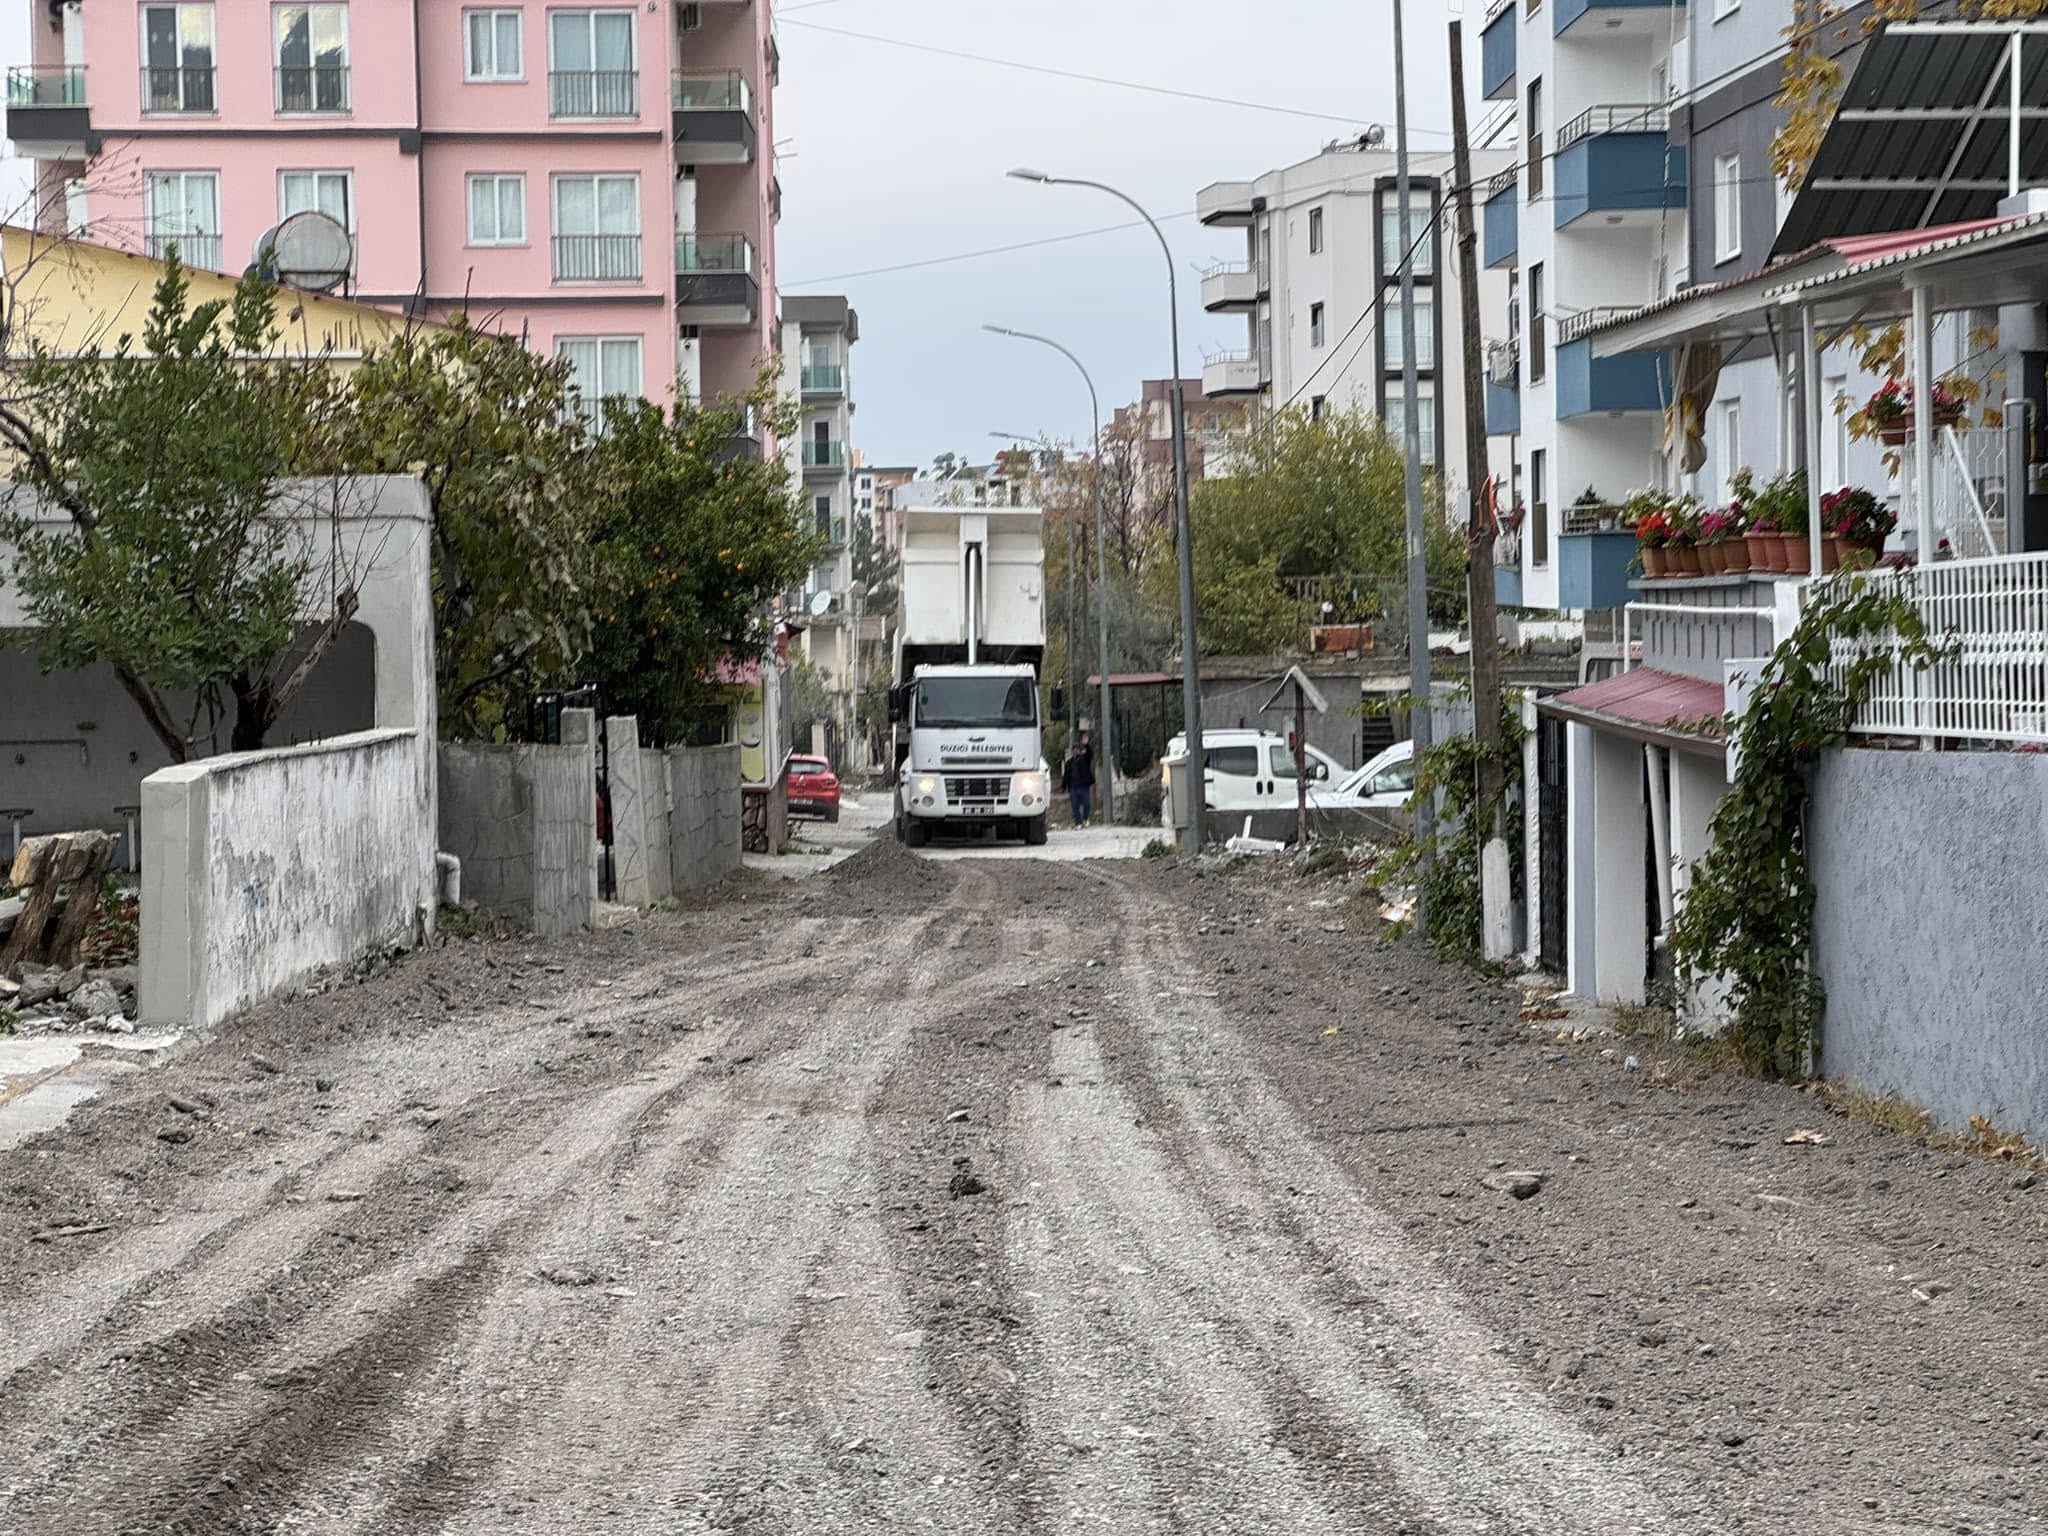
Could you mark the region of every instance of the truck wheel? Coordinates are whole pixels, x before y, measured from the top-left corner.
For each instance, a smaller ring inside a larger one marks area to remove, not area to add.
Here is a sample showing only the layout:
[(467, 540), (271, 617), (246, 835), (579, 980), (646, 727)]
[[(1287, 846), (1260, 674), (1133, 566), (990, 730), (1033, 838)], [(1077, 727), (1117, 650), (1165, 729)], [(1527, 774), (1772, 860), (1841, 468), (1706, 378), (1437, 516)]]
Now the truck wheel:
[(927, 823), (917, 818), (906, 818), (906, 841), (911, 848), (921, 848), (929, 845), (930, 829)]
[(1024, 840), (1027, 846), (1044, 846), (1048, 840), (1048, 818), (1041, 816), (1026, 821), (1024, 825)]

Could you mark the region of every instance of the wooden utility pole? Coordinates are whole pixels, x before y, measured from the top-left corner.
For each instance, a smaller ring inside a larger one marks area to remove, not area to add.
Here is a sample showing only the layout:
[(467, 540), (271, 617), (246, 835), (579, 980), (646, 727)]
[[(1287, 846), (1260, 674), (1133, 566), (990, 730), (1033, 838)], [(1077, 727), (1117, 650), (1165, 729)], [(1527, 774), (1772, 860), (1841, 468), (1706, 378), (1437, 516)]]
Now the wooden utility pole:
[(1474, 733), (1478, 749), (1478, 798), (1490, 817), (1481, 858), (1483, 948), (1488, 959), (1504, 958), (1511, 946), (1510, 881), (1502, 815), (1503, 774), (1500, 761), (1502, 692), (1494, 582), (1495, 527), (1485, 491), (1490, 475), (1484, 400), (1479, 272), (1461, 23), (1453, 19), (1449, 25), (1450, 71), (1461, 310), (1464, 404), (1468, 491), (1468, 579)]

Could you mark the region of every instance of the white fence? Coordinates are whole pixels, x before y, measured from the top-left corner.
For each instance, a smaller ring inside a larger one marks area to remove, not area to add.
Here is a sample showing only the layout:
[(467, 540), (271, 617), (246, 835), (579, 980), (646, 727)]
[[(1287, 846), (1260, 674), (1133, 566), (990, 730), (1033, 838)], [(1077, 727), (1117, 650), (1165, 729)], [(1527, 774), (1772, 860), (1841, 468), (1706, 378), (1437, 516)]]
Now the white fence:
[[(2048, 552), (1934, 563), (1862, 577), (1911, 600), (1940, 656), (1924, 669), (1900, 660), (1874, 682), (1851, 728), (1861, 734), (2025, 742), (2048, 741)], [(1849, 643), (1837, 646), (1845, 667), (1859, 647)], [(1830, 583), (1822, 580), (1808, 589), (1824, 593)]]

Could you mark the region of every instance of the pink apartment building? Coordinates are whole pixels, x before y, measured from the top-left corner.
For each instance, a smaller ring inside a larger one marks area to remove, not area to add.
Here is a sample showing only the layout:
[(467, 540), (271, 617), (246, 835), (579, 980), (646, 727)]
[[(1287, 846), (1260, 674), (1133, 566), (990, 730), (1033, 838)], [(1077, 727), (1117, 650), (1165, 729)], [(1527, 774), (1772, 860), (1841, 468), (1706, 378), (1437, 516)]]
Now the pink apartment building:
[(587, 396), (712, 397), (746, 388), (776, 343), (775, 229), (781, 193), (773, 172), (772, 95), (779, 71), (769, 0), (654, 0), (636, 5), (598, 0), (323, 0), (30, 0), (31, 64), (8, 79), (7, 133), (37, 163), (40, 218), (107, 244), (159, 254), (175, 242), (187, 264), (240, 273), (262, 234), (289, 213), (318, 208), (343, 222), (355, 237), (354, 297), (439, 318), (460, 311), (572, 363)]

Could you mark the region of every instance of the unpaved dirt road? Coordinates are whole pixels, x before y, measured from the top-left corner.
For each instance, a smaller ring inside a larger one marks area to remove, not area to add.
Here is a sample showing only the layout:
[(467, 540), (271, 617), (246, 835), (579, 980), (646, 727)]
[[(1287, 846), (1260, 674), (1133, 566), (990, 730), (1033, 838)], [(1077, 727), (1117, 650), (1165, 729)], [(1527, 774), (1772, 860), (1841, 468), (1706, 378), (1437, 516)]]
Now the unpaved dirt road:
[[(1642, 1072), (1521, 1022), (1514, 991), (1385, 943), (1302, 881), (1282, 886), (1137, 864), (923, 863), (885, 845), (820, 878), (561, 945), (453, 943), (368, 984), (275, 1004), (0, 1160), (0, 1531), (12, 1536), (190, 1533), (1074, 1533), (2005, 1533), (2038, 1529), (2048, 1506), (2044, 1194), (2009, 1166), (1936, 1154), (1826, 1117), (1811, 1101), (1641, 1050)], [(1486, 1184), (1524, 1168), (1543, 1176), (1527, 1200)], [(103, 1222), (109, 1230), (33, 1243), (33, 1233)], [(1786, 1132), (1816, 1124), (1830, 1144), (1787, 1147)]]

